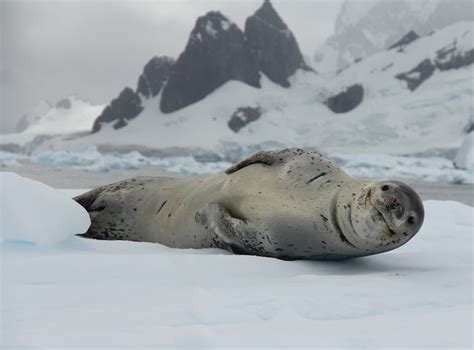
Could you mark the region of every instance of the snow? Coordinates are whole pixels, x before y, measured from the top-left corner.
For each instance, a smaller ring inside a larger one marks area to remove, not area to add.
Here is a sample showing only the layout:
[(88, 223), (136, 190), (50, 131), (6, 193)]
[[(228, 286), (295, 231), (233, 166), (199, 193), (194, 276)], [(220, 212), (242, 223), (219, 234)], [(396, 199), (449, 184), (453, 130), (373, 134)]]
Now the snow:
[[(0, 144), (14, 143), (23, 145), (34, 140), (38, 135), (51, 135), (76, 133), (85, 132), (90, 132), (95, 120), (101, 113), (105, 106), (101, 105), (93, 105), (74, 96), (71, 96), (67, 98), (71, 105), (69, 109), (47, 106), (50, 108), (40, 116), (31, 121), (30, 125), (23, 132), (17, 133), (0, 135)], [(42, 103), (42, 108), (44, 111), (45, 107)]]
[(227, 31), (231, 26), (232, 24), (233, 23), (228, 20), (221, 20), (221, 28), (225, 31)]
[(315, 56), (316, 70), (321, 73), (327, 73), (334, 72), (353, 62), (358, 57), (368, 57), (387, 48), (399, 40), (411, 30), (420, 35), (426, 35), (431, 32), (440, 30), (447, 26), (465, 20), (474, 21), (474, 14), (470, 1), (457, 1), (453, 3), (447, 0), (393, 0), (389, 1), (383, 0), (346, 0), (343, 4), (335, 22), (334, 32), (317, 50)]
[(218, 32), (214, 27), (212, 22), (211, 21), (207, 21), (206, 25), (206, 29), (205, 27), (207, 33), (214, 38), (216, 38), (218, 33)]
[(72, 236), (67, 242), (47, 230), (41, 230), (41, 223), (49, 218), (33, 217), (38, 225), (30, 236), (58, 244), (45, 247), (9, 242), (2, 243), (3, 281), (2, 328), (4, 347), (104, 347), (201, 348), (295, 347), (318, 348), (324, 347), (395, 348), (472, 347), (472, 253), (473, 208), (456, 202), (426, 201), (426, 219), (422, 230), (406, 245), (391, 252), (375, 256), (339, 262), (295, 261), (291, 262), (262, 257), (233, 255), (219, 250), (178, 250), (155, 244), (118, 241), (96, 241)]
[(0, 205), (1, 221), (0, 242), (12, 243), (49, 245), (65, 240), (77, 233), (84, 233), (90, 225), (90, 219), (88, 213), (77, 203), (56, 190), (42, 183), (25, 178), (14, 173), (0, 172)]
[(456, 157), (454, 161), (455, 165), (459, 168), (468, 170), (472, 175), (474, 172), (474, 132), (469, 132), (471, 133), (466, 134), (461, 145), (456, 153)]
[(24, 114), (17, 124), (16, 132), (21, 132), (37, 121), (49, 111), (52, 107), (47, 101), (41, 100), (36, 106), (31, 109), (28, 113)]

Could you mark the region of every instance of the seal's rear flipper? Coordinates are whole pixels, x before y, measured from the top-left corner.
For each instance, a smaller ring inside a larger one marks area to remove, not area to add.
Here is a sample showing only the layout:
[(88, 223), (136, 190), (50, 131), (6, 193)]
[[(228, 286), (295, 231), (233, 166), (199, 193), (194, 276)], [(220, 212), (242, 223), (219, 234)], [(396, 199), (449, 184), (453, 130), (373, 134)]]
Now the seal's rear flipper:
[(195, 218), (196, 222), (203, 226), (214, 233), (216, 237), (214, 242), (218, 248), (226, 249), (238, 254), (257, 255), (261, 255), (270, 256), (266, 248), (267, 243), (261, 239), (261, 234), (253, 224), (247, 220), (234, 217), (221, 203), (209, 203), (197, 212)]

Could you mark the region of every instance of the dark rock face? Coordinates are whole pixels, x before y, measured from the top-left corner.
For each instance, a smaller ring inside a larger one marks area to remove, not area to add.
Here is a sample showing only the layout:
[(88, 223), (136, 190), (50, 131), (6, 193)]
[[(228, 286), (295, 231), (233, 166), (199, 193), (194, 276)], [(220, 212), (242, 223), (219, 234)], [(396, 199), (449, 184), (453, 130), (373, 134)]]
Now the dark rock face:
[(432, 76), (436, 69), (443, 71), (465, 67), (474, 64), (474, 49), (464, 52), (458, 50), (456, 40), (450, 44), (436, 51), (436, 57), (432, 60), (428, 59), (428, 58), (419, 63), (415, 68), (407, 72), (396, 75), (395, 78), (407, 81), (409, 90), (413, 91), (427, 79)]
[(232, 114), (231, 118), (228, 123), (229, 128), (236, 133), (241, 129), (250, 123), (259, 119), (262, 113), (260, 107), (240, 107)]
[(143, 109), (139, 95), (127, 86), (119, 95), (117, 98), (113, 100), (103, 111), (99, 117), (95, 120), (92, 132), (94, 133), (99, 131), (103, 123), (115, 122), (113, 126), (116, 130), (128, 124), (126, 121), (135, 118)]
[(174, 63), (174, 59), (164, 56), (154, 57), (146, 64), (142, 73), (139, 78), (136, 92), (140, 94), (145, 98), (149, 98), (157, 96), (161, 90), (169, 75), (172, 67)]
[(262, 72), (266, 75), (274, 82), (284, 87), (289, 87), (290, 85), (288, 78), (295, 73), (297, 69), (302, 68), (300, 69), (311, 70), (305, 63), (297, 42), (293, 34), (275, 10), (269, 0), (265, 0), (262, 6), (251, 16), (247, 18), (245, 25), (245, 34), (250, 45), (257, 55), (260, 68)]
[(139, 78), (136, 92), (128, 87), (124, 88), (116, 99), (115, 99), (105, 108), (101, 114), (95, 121), (93, 126), (92, 133), (99, 132), (103, 123), (109, 123), (115, 121), (113, 126), (116, 130), (127, 125), (126, 121), (135, 118), (143, 109), (141, 102), (143, 98), (148, 99), (158, 95), (169, 76), (169, 74), (174, 63), (174, 59), (164, 56), (153, 57), (145, 66), (142, 73)]
[(55, 107), (58, 109), (70, 109), (71, 107), (71, 103), (68, 98), (64, 99), (63, 99), (57, 102)]
[(425, 59), (414, 68), (408, 72), (399, 74), (395, 76), (398, 79), (407, 81), (407, 85), (410, 90), (413, 91), (417, 88), (426, 80), (431, 77), (434, 72), (436, 68), (430, 59)]
[(474, 115), (471, 115), (471, 117), (467, 124), (464, 126), (463, 131), (466, 134), (470, 134), (468, 133), (474, 132)]
[(413, 91), (417, 88), (433, 74), (436, 69), (443, 71), (465, 67), (466, 67), (474, 63), (474, 49), (464, 52), (460, 52), (456, 47), (456, 42), (453, 43), (437, 51), (436, 56), (433, 61), (429, 59), (425, 59), (414, 68), (408, 72), (402, 73), (395, 76), (398, 79), (407, 81), (408, 88)]
[(254, 53), (250, 48), (242, 31), (219, 12), (210, 12), (203, 16), (198, 18), (185, 49), (181, 54), (172, 69), (167, 83), (163, 90), (160, 107), (163, 112), (167, 113), (177, 110), (200, 100), (229, 80), (239, 80), (255, 87), (260, 87), (260, 76), (257, 59)]
[(415, 31), (412, 30), (410, 31), (398, 41), (392, 45), (388, 48), (389, 50), (394, 48), (399, 47), (401, 48), (407, 45), (416, 40), (420, 37)]
[(436, 52), (436, 57), (434, 61), (436, 68), (441, 71), (453, 69), (456, 69), (473, 64), (474, 62), (474, 48), (468, 51), (463, 53), (458, 51), (456, 45), (458, 43), (454, 42), (453, 43), (441, 49)]
[(335, 113), (345, 113), (350, 111), (354, 109), (363, 101), (364, 91), (363, 86), (359, 84), (354, 84), (343, 91), (327, 99), (324, 104)]

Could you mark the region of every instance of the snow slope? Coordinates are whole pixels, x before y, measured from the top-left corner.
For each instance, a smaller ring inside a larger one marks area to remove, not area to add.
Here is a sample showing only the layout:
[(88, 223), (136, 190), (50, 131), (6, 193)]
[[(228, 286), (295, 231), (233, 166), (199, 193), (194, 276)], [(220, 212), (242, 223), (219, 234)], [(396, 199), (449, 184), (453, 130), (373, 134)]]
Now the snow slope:
[(49, 112), (52, 107), (47, 101), (41, 100), (32, 110), (25, 114), (18, 120), (16, 128), (16, 132), (18, 133), (22, 132), (28, 128), (29, 126), (37, 121), (48, 112)]
[[(339, 262), (296, 261), (290, 262), (261, 257), (232, 255), (220, 250), (178, 250), (155, 244), (90, 240), (74, 237), (47, 247), (16, 242), (2, 242), (2, 347), (98, 347), (207, 348), (290, 347), (427, 348), (472, 348), (472, 253), (473, 208), (455, 202), (427, 201), (425, 226), (411, 242), (395, 251), (370, 257)], [(36, 233), (49, 236), (48, 231)]]
[[(125, 127), (117, 130), (106, 124), (100, 132), (84, 137), (58, 137), (45, 141), (36, 148), (35, 152), (65, 150), (81, 151), (92, 145), (132, 150), (140, 146), (151, 149), (186, 150), (188, 154), (200, 150), (219, 152), (244, 148), (261, 149), (293, 146), (314, 148), (327, 153), (348, 151), (366, 153), (407, 154), (429, 151), (436, 148), (453, 149), (461, 144), (462, 129), (472, 112), (473, 89), (472, 85), (473, 75), (472, 65), (456, 69), (437, 71), (414, 91), (409, 90), (405, 81), (395, 78), (399, 74), (409, 71), (422, 61), (437, 55), (437, 51), (456, 42), (456, 51), (463, 54), (473, 48), (473, 22), (460, 22), (416, 41), (405, 47), (402, 51), (394, 49), (379, 53), (350, 66), (335, 77), (328, 79), (310, 72), (298, 71), (291, 79), (291, 88), (283, 88), (262, 77), (262, 89), (254, 88), (238, 81), (230, 81), (219, 88), (203, 100), (172, 113), (164, 114), (159, 111), (160, 96), (144, 101), (144, 110)], [(364, 86), (364, 99), (358, 107), (344, 114), (335, 114), (324, 105), (325, 100), (356, 82)], [(227, 124), (238, 107), (260, 107), (263, 116), (234, 133)]]
[(315, 59), (315, 69), (321, 73), (329, 73), (334, 72), (352, 63), (357, 59), (364, 58), (389, 47), (413, 29), (419, 35), (424, 35), (460, 21), (474, 21), (474, 13), (471, 0), (389, 0), (345, 0), (335, 23), (334, 34), (329, 37), (323, 45), (316, 50)]
[(456, 154), (454, 163), (458, 168), (465, 169), (471, 172), (471, 174), (474, 173), (474, 133), (472, 132), (465, 135), (462, 143)]
[(94, 121), (100, 114), (105, 106), (101, 105), (93, 105), (72, 95), (65, 99), (60, 101), (56, 106), (52, 107), (41, 116), (37, 117), (30, 121), (28, 127), (23, 131), (19, 133), (9, 134), (4, 134), (0, 135), (0, 143), (3, 144), (13, 143), (22, 145), (33, 140), (36, 137), (40, 135), (64, 135), (81, 132), (89, 132), (92, 128)]

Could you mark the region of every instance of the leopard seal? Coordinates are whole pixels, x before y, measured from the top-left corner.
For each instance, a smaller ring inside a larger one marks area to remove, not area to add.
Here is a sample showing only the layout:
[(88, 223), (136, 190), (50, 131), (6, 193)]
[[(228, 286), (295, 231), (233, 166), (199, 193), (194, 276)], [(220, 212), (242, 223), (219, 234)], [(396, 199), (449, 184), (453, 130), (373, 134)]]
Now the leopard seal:
[(265, 256), (291, 260), (296, 259), (336, 260), (365, 256), (385, 252), (396, 248), (408, 242), (421, 228), (424, 218), (423, 203), (417, 194), (405, 184), (397, 181), (374, 182), (353, 178), (321, 154), (300, 149), (283, 149), (285, 150), (260, 152), (231, 166), (224, 174), (196, 180), (160, 177), (138, 177), (94, 189), (75, 198), (89, 213), (92, 224), (83, 237), (100, 239), (154, 242), (177, 248), (222, 248), (235, 253)]

